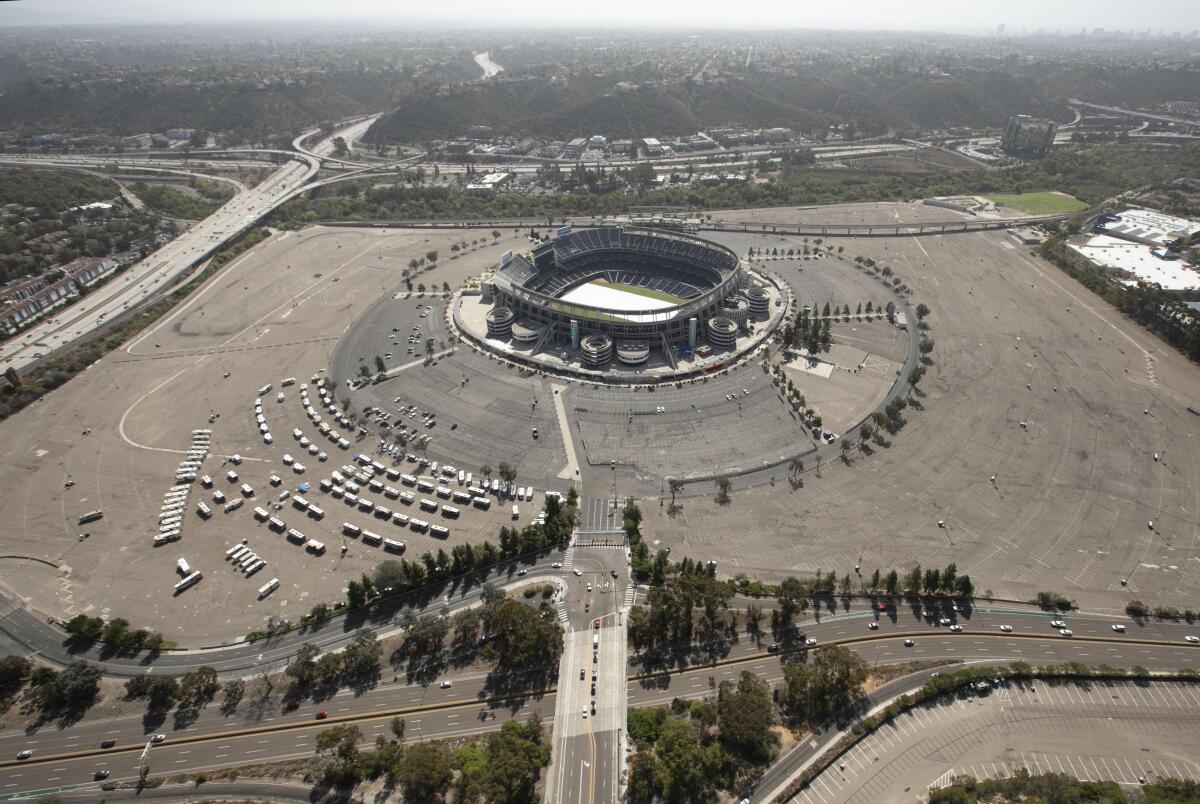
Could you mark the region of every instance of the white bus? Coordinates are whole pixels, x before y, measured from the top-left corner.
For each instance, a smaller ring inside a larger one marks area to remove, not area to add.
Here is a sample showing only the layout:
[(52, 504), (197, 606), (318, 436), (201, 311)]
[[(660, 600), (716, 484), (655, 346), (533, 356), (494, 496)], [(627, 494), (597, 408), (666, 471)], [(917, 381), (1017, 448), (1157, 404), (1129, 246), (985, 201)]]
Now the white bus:
[(310, 504), (308, 507), (308, 514), (311, 518), (319, 520), (323, 518), (325, 514), (324, 510), (316, 505)]
[(287, 387), (295, 384), (297, 380), (293, 377), (283, 379), (280, 383), (281, 387)]
[(298, 494), (292, 497), (292, 505), (299, 510), (303, 510), (307, 508), (309, 504), (307, 500), (302, 496)]
[(414, 518), (410, 520), (410, 526), (414, 531), (423, 532), (429, 528), (429, 523), (420, 519)]
[(342, 528), (343, 535), (344, 534), (351, 537), (358, 537), (361, 533), (361, 528), (358, 526), (348, 522), (344, 522)]
[(268, 511), (261, 507), (255, 507), (253, 513), (255, 519), (261, 522), (267, 520), (270, 516)]
[(476, 508), (487, 511), (490, 507), (491, 503), (491, 499), (486, 497), (478, 496), (473, 498), (472, 503)]
[(360, 511), (367, 512), (371, 512), (374, 508), (374, 503), (372, 500), (365, 498), (361, 498), (358, 502), (357, 506)]
[(307, 542), (307, 537), (301, 532), (294, 528), (289, 528), (286, 533), (287, 540), (297, 544), (303, 544)]
[(364, 530), (362, 532), (362, 542), (376, 546), (381, 544), (383, 540), (383, 537), (370, 531)]
[(270, 517), (268, 521), (269, 527), (272, 530), (278, 532), (284, 532), (286, 528), (285, 522), (277, 517)]
[(243, 571), (246, 577), (249, 577), (253, 575), (263, 568), (266, 564), (265, 560), (259, 559), (245, 567)]
[(390, 486), (385, 486), (383, 489), (384, 496), (390, 499), (398, 499), (400, 495), (401, 491)]
[(175, 584), (174, 589), (175, 594), (178, 594), (185, 590), (196, 583), (202, 578), (202, 574), (198, 571), (194, 571)]
[(472, 497), (469, 493), (461, 491), (454, 491), (452, 497), (454, 501), (463, 504), (470, 504)]
[(181, 532), (179, 529), (175, 529), (168, 532), (159, 534), (155, 536), (153, 542), (155, 546), (157, 546), (174, 541), (179, 540), (181, 536)]
[(460, 514), (460, 509), (449, 505), (443, 505), (441, 509), (443, 516), (454, 518), (457, 518)]
[(518, 519), (520, 515), (519, 508), (515, 503), (512, 507), (512, 519)]
[(409, 516), (402, 512), (397, 511), (392, 514), (392, 520), (396, 525), (406, 526), (409, 521)]
[(279, 587), (279, 582), (278, 578), (273, 578), (266, 584), (259, 588), (258, 593), (258, 598), (261, 600), (269, 595)]
[(429, 528), (432, 536), (439, 538), (448, 538), (449, 534), (448, 528), (440, 525), (432, 525)]
[(402, 492), (399, 499), (406, 504), (411, 504), (415, 499), (414, 495), (409, 492)]
[(316, 555), (322, 555), (325, 551), (325, 546), (322, 542), (310, 539), (305, 546), (306, 551), (311, 552)]
[(422, 498), (420, 501), (420, 507), (425, 510), (429, 510), (436, 511), (439, 507), (436, 501), (426, 498)]
[(241, 544), (237, 544), (225, 551), (225, 555), (226, 559), (235, 559), (246, 552), (249, 548)]
[(179, 558), (177, 561), (177, 571), (184, 576), (191, 574), (192, 570), (185, 558)]
[(403, 553), (405, 550), (405, 544), (402, 542), (388, 538), (385, 538), (383, 542), (383, 546), (385, 550), (398, 553)]
[(452, 495), (452, 491), (450, 487), (444, 486), (438, 486), (436, 490), (436, 495), (444, 499), (450, 499)]
[(408, 474), (402, 474), (400, 477), (401, 481), (404, 485), (413, 486), (417, 484), (417, 479), (415, 476)]
[(430, 481), (424, 480), (418, 480), (416, 485), (417, 485), (418, 490), (425, 492), (432, 492), (434, 489), (434, 485)]
[(460, 486), (464, 484), (466, 476), (465, 470), (459, 470), (458, 475), (457, 481)]

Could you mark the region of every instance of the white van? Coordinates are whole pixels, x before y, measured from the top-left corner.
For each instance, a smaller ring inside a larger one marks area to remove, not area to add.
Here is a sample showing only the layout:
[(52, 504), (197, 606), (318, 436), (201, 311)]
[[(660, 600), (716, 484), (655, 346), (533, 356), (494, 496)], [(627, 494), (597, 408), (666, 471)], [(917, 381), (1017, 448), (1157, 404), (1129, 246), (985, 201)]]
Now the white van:
[(515, 504), (512, 507), (512, 519), (516, 520), (520, 517), (519, 506)]

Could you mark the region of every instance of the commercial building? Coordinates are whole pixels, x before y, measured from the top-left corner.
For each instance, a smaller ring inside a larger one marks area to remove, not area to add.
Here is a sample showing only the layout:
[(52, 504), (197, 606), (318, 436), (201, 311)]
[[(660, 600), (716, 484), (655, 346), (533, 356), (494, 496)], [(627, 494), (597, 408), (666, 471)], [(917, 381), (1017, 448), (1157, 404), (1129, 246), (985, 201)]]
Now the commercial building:
[(465, 189), (468, 194), (481, 195), (485, 195), (493, 193), (508, 184), (513, 174), (505, 172), (506, 173), (493, 173), (485, 175), (477, 182), (468, 184)]
[(1031, 117), (1026, 115), (1017, 115), (1009, 117), (1001, 139), (1001, 148), (1009, 154), (1027, 157), (1044, 156), (1052, 147), (1057, 131), (1057, 125), (1054, 121)]
[(661, 156), (664, 151), (662, 143), (657, 138), (643, 138), (641, 141), (642, 145), (641, 149), (643, 154), (647, 156)]
[(1195, 243), (1200, 232), (1200, 223), (1149, 209), (1131, 208), (1119, 213), (1103, 215), (1096, 220), (1095, 232), (1159, 248), (1176, 251), (1186, 248)]
[(563, 147), (561, 155), (563, 159), (575, 160), (579, 158), (587, 147), (587, 138), (579, 137), (571, 140)]

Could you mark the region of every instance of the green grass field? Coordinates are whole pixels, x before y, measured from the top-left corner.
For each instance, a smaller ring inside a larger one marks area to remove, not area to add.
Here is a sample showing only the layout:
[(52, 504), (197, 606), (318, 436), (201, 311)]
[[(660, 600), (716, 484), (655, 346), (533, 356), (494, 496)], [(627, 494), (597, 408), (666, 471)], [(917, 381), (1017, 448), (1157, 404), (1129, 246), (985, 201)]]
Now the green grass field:
[(659, 291), (631, 285), (623, 283), (613, 283), (601, 278), (597, 278), (591, 283), (641, 296), (671, 303), (673, 305), (677, 305), (682, 304), (684, 300), (678, 297)]
[(1070, 195), (1054, 192), (1045, 191), (1019, 194), (1002, 194), (985, 196), (991, 201), (1031, 215), (1046, 215), (1073, 212), (1085, 209), (1087, 205)]

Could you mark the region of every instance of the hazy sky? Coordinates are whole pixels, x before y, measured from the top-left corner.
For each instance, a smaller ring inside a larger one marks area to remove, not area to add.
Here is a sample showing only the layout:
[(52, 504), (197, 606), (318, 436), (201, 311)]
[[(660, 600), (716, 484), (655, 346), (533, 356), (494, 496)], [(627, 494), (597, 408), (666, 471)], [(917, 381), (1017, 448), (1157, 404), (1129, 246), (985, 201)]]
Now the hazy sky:
[(643, 26), (770, 28), (851, 28), (919, 30), (995, 31), (997, 24), (1005, 24), (1009, 33), (1043, 28), (1077, 32), (1081, 27), (1189, 32), (1200, 27), (1200, 0), (999, 0), (851, 0), (847, 2), (800, 0), (696, 0), (650, 3), (639, 0), (604, 0), (595, 3), (576, 0), (458, 0), (442, 4), (395, 0), (355, 0), (349, 4), (320, 0), (33, 0), (0, 1), (0, 25), (24, 24), (212, 22), (280, 18), (344, 21), (385, 18), (442, 27), (549, 27), (576, 26), (616, 27)]

